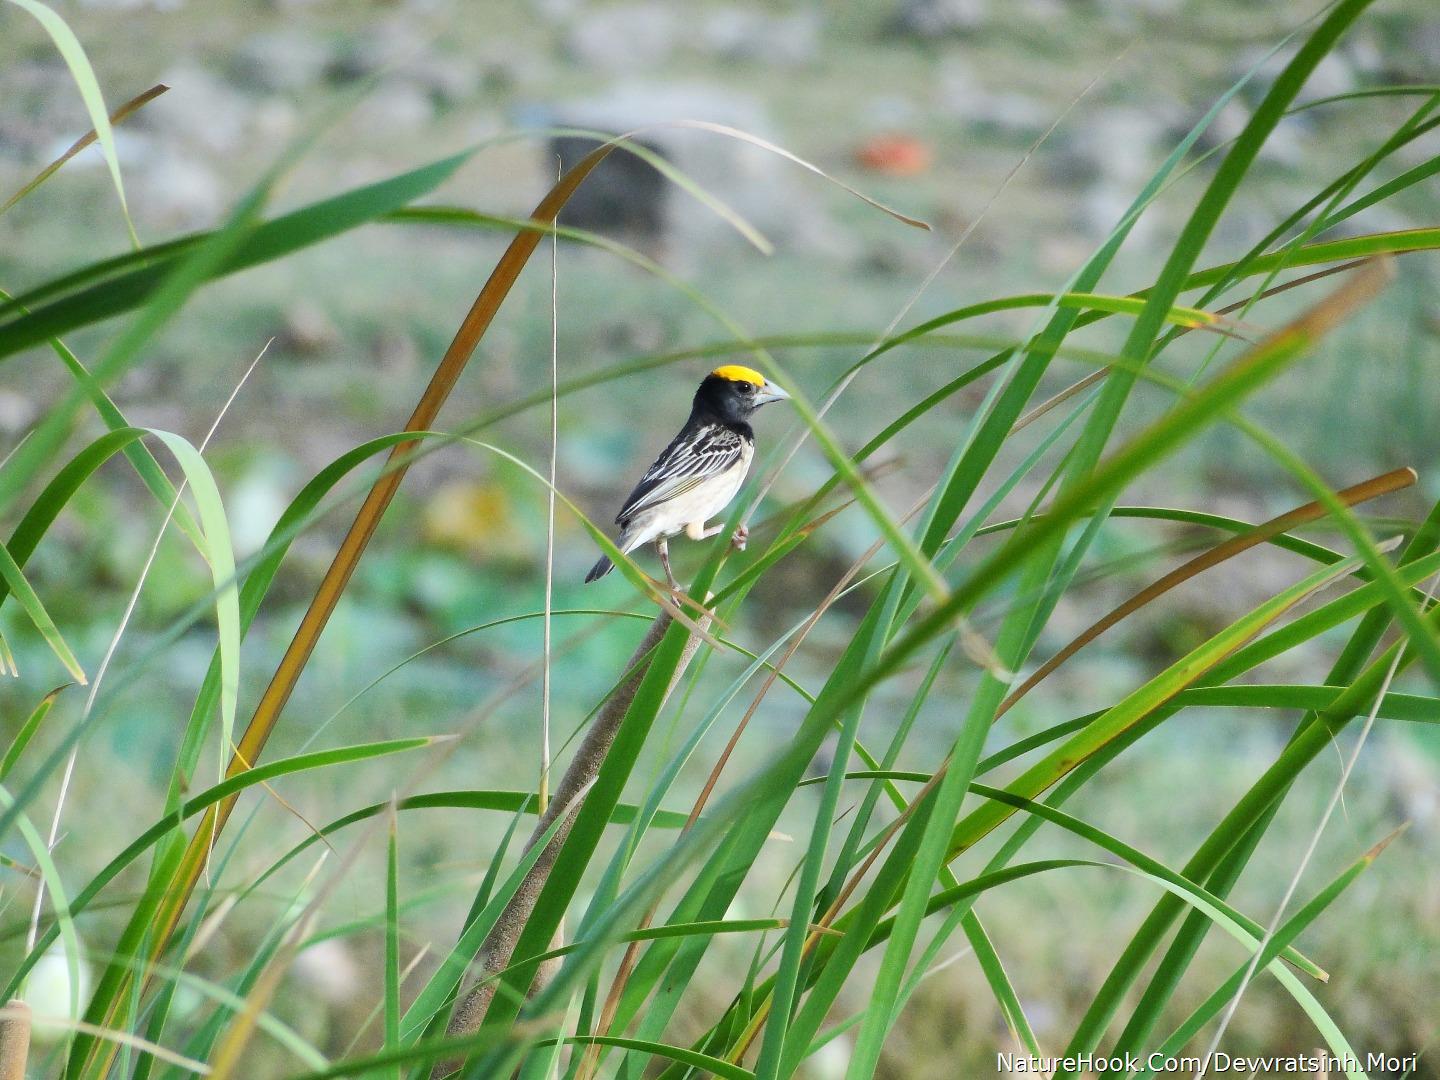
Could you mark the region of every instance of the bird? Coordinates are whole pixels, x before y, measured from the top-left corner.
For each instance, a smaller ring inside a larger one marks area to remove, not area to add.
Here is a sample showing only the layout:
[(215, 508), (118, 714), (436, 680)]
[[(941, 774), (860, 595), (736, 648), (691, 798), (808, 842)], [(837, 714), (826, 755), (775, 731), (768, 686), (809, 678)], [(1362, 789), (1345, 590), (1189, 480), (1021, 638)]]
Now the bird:
[[(739, 365), (725, 365), (712, 370), (698, 386), (687, 422), (644, 474), (614, 519), (622, 529), (616, 544), (624, 554), (653, 541), (672, 591), (678, 589), (669, 561), (668, 539), (682, 532), (693, 541), (716, 535), (723, 526), (706, 527), (709, 519), (719, 514), (738, 493), (754, 454), (754, 432), (748, 420), (764, 404), (789, 399), (790, 395), (753, 369)], [(586, 584), (601, 579), (614, 568), (609, 556), (601, 556), (585, 577)], [(736, 546), (743, 549), (747, 532), (742, 525), (735, 535)]]

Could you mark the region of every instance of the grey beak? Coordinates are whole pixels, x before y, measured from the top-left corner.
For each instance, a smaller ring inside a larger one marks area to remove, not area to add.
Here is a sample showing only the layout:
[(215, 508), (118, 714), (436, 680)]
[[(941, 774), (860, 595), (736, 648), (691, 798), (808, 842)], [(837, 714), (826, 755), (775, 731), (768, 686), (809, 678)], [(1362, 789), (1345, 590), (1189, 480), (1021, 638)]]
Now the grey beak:
[(790, 399), (790, 395), (773, 383), (767, 381), (765, 387), (761, 389), (754, 399), (756, 407), (777, 401)]

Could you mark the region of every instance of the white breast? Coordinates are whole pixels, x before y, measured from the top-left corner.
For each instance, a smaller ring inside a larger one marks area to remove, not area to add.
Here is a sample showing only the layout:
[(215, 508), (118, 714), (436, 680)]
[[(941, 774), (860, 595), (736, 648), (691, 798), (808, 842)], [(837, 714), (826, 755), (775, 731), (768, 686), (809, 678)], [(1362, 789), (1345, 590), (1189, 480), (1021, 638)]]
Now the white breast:
[(737, 462), (724, 472), (705, 480), (692, 489), (669, 499), (661, 505), (641, 513), (627, 526), (621, 546), (626, 552), (659, 537), (674, 536), (693, 524), (697, 530), (707, 522), (719, 516), (733, 499), (742, 485), (753, 457), (753, 446), (748, 443), (742, 446)]

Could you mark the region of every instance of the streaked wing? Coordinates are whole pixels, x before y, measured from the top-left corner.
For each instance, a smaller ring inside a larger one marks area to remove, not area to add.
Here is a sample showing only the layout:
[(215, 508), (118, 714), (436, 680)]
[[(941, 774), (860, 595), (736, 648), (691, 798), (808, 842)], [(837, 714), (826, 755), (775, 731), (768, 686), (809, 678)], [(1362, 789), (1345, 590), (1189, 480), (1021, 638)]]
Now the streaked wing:
[(631, 493), (615, 520), (623, 527), (641, 512), (693, 489), (706, 480), (719, 475), (731, 468), (741, 459), (744, 446), (741, 435), (716, 423), (691, 431), (682, 431), (660, 455)]

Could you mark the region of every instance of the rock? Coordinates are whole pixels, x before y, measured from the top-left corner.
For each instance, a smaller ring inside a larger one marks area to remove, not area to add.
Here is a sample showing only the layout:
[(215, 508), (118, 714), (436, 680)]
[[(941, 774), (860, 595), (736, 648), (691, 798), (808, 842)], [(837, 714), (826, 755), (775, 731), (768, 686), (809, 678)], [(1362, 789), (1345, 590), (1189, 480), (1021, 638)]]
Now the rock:
[(1010, 91), (990, 92), (979, 80), (967, 62), (959, 57), (947, 57), (941, 66), (937, 78), (936, 97), (939, 105), (981, 133), (987, 132), (1002, 138), (1032, 139), (1044, 131), (1054, 119), (1055, 109), (1022, 93)]
[(739, 62), (756, 62), (774, 66), (797, 66), (814, 62), (819, 54), (821, 19), (818, 11), (801, 11), (786, 15), (774, 15), (760, 10), (726, 7), (709, 13), (701, 22), (697, 41), (703, 50), (722, 59)]
[(177, 138), (217, 155), (230, 153), (239, 148), (246, 139), (253, 108), (251, 99), (211, 72), (190, 63), (167, 71), (162, 80), (170, 89), (136, 115), (131, 124), (169, 139)]
[(237, 82), (244, 87), (272, 92), (301, 92), (319, 83), (331, 62), (329, 50), (310, 34), (295, 30), (266, 32), (252, 35), (239, 46), (232, 59), (232, 72)]
[(355, 120), (360, 129), (385, 138), (408, 133), (429, 124), (434, 119), (434, 106), (431, 96), (426, 90), (407, 79), (396, 78), (386, 80), (360, 102), (355, 111)]
[(121, 11), (135, 11), (146, 9), (162, 12), (176, 11), (182, 7), (184, 0), (80, 0), (80, 6), (96, 10)]
[(964, 34), (978, 29), (988, 17), (988, 0), (903, 0), (887, 28), (893, 35), (924, 39), (935, 39)]
[[(77, 999), (82, 1009), (88, 998), (92, 981), (91, 967), (83, 955), (78, 958), (78, 993), (72, 994), (72, 974), (64, 946), (57, 940), (37, 961), (27, 978), (22, 998), (36, 1013), (31, 1033), (36, 1042), (46, 1044), (57, 1041), (70, 1033), (70, 1023), (54, 1023), (53, 1018), (73, 1019), (72, 1005)], [(42, 1021), (45, 1016), (53, 1019), (49, 1023)]]
[(260, 551), (288, 505), (287, 490), (293, 471), (281, 457), (266, 455), (250, 465), (228, 493), (226, 503), (231, 525), (232, 541), (237, 557), (243, 559)]
[[(676, 124), (684, 120), (709, 121), (773, 141), (769, 118), (754, 97), (699, 83), (672, 84), (636, 81), (624, 84), (607, 94), (537, 112), (529, 119), (542, 124), (618, 133), (640, 131), (640, 138), (712, 194), (720, 198), (773, 241), (821, 236), (826, 230), (816, 225), (820, 212), (797, 192), (797, 169), (773, 153), (729, 136)], [(622, 160), (632, 156), (617, 150), (581, 185), (566, 211), (594, 222), (608, 217), (619, 230), (641, 228), (642, 236), (662, 246), (664, 251), (682, 257), (695, 254), (721, 236), (736, 237), (734, 228), (641, 162)], [(553, 179), (556, 145), (537, 155), (545, 176)], [(613, 167), (612, 180), (602, 178)], [(572, 157), (579, 144), (567, 148)]]
[[(561, 225), (619, 237), (630, 243), (650, 247), (662, 241), (666, 228), (666, 209), (670, 194), (667, 179), (649, 163), (632, 153), (617, 150), (596, 168), (569, 200), (558, 218)], [(550, 139), (550, 150), (559, 161), (560, 171), (568, 170), (596, 147), (597, 140), (585, 137), (562, 135)], [(637, 140), (638, 144), (651, 152), (665, 156), (661, 148), (648, 140)]]
[(294, 969), (297, 978), (308, 987), (327, 1005), (333, 1007), (347, 1004), (365, 991), (366, 987), (359, 965), (345, 943), (334, 938), (321, 941), (300, 952), (295, 958)]
[[(228, 196), (219, 174), (201, 156), (188, 154), (180, 150), (167, 148), (161, 151), (137, 179), (142, 181), (133, 186), (131, 203), (141, 218), (150, 224), (187, 230), (214, 225), (225, 210)], [(127, 185), (127, 192), (131, 191), (132, 185)]]
[(39, 408), (32, 399), (12, 389), (0, 389), (0, 432), (12, 437), (17, 436), (31, 426), (39, 416)]
[(579, 15), (571, 25), (564, 42), (565, 53), (573, 60), (593, 69), (616, 72), (652, 69), (667, 60), (674, 47), (680, 27), (673, 9), (659, 3), (636, 3), (611, 6)]
[(313, 356), (333, 349), (340, 339), (340, 333), (327, 313), (313, 302), (302, 300), (292, 305), (284, 314), (284, 323), (275, 343), (283, 351), (304, 356)]

